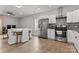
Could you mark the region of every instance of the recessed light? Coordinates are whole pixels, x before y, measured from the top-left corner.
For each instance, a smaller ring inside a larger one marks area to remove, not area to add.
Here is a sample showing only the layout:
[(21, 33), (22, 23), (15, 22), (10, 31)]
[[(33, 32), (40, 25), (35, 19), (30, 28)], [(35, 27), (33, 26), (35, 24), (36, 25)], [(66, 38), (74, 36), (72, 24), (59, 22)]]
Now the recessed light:
[(40, 10), (40, 8), (37, 8), (37, 10)]
[(16, 5), (17, 8), (21, 8), (23, 6), (19, 5)]

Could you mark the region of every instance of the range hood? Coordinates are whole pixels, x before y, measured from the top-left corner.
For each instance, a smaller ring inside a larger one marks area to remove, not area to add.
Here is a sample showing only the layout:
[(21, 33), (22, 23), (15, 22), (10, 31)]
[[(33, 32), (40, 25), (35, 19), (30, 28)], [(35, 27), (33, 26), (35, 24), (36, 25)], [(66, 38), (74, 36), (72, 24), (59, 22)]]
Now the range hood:
[(62, 25), (66, 26), (66, 21), (67, 17), (65, 16), (64, 15), (63, 10), (63, 6), (61, 6), (57, 9), (58, 13), (56, 19), (56, 25), (60, 27), (60, 26), (64, 26)]
[(64, 16), (63, 11), (63, 6), (60, 6), (57, 10), (58, 14), (57, 15), (57, 19), (60, 18), (61, 19), (62, 18), (66, 18), (66, 16)]

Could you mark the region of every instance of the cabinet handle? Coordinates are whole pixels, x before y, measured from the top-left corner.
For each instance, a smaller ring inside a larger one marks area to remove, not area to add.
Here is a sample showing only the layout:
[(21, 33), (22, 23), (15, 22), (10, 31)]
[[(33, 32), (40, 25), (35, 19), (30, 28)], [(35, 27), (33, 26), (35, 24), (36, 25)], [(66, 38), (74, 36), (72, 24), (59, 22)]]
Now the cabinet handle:
[(75, 36), (75, 39), (77, 39), (77, 36)]

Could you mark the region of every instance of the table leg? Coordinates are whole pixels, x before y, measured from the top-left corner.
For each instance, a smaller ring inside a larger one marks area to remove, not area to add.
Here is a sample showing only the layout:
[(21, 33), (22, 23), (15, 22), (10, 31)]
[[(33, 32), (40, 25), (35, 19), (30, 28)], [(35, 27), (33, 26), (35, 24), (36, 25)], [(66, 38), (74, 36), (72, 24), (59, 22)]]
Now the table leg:
[(16, 45), (18, 42), (18, 35), (16, 33), (16, 38), (17, 36), (16, 41)]

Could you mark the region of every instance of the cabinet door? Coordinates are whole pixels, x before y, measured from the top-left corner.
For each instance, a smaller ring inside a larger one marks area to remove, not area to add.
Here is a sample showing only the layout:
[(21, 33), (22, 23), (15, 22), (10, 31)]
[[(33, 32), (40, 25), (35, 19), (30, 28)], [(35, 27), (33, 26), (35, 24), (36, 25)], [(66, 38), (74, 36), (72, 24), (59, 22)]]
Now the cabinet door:
[(51, 31), (51, 38), (54, 39), (55, 39), (55, 30), (53, 28)]
[(55, 39), (55, 30), (53, 29), (48, 29), (48, 38), (51, 39)]
[(50, 16), (49, 19), (49, 23), (56, 23), (56, 17), (54, 16)]
[(68, 42), (73, 43), (74, 39), (74, 32), (72, 30), (68, 30), (67, 32), (67, 36)]
[(72, 13), (73, 12), (68, 12), (67, 15), (67, 23), (71, 23), (73, 20), (72, 16), (73, 18)]
[(73, 41), (75, 45), (75, 46), (79, 52), (79, 33), (75, 31), (74, 32), (74, 41)]
[(79, 10), (74, 11), (72, 12), (73, 14), (73, 22), (79, 22)]
[(74, 43), (75, 46), (79, 53), (79, 33), (75, 31), (71, 30), (68, 30), (67, 36), (68, 38), (68, 42), (73, 43)]

